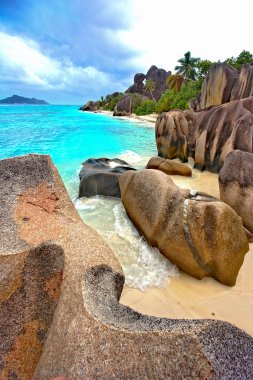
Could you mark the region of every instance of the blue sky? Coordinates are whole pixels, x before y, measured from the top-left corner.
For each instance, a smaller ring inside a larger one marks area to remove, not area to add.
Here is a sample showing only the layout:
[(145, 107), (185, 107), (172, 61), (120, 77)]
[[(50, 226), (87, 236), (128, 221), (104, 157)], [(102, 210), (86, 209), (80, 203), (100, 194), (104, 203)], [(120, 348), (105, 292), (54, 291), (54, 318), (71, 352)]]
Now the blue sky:
[(133, 75), (137, 72), (146, 72), (152, 64), (173, 71), (178, 59), (188, 50), (195, 56), (205, 59), (216, 60), (238, 55), (243, 49), (253, 51), (253, 45), (251, 35), (251, 0), (244, 0), (241, 7), (237, 1), (219, 0), (208, 1), (202, 0), (182, 1), (160, 0), (153, 2), (141, 0), (12, 0), (0, 0), (0, 99), (14, 94), (45, 99), (51, 103), (74, 104), (81, 104), (90, 99), (96, 99), (114, 91), (124, 91), (132, 82)]

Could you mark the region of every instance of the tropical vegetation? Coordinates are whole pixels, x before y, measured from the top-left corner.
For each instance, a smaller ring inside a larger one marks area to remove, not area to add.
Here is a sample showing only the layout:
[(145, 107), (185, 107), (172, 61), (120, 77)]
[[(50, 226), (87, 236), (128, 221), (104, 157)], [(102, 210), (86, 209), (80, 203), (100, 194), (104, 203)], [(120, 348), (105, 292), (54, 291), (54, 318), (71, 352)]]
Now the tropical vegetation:
[[(211, 67), (215, 62), (209, 60), (192, 57), (190, 50), (184, 54), (184, 57), (178, 60), (178, 64), (175, 68), (176, 73), (169, 76), (166, 82), (167, 88), (157, 102), (154, 97), (155, 83), (152, 79), (146, 80), (145, 87), (146, 95), (148, 92), (153, 100), (143, 98), (143, 96), (138, 94), (129, 94), (132, 98), (132, 106), (133, 112), (139, 115), (149, 114), (154, 112), (159, 113), (175, 109), (185, 109), (189, 108), (189, 101), (195, 98), (201, 90), (201, 86), (204, 79), (209, 72)], [(236, 57), (231, 57), (226, 59), (225, 62), (239, 70), (241, 69), (242, 65), (249, 62), (253, 62), (253, 55), (248, 51), (244, 50)], [(106, 101), (102, 96), (99, 102), (100, 106), (106, 109), (113, 111), (117, 103), (121, 100), (124, 95), (120, 94), (110, 98)]]

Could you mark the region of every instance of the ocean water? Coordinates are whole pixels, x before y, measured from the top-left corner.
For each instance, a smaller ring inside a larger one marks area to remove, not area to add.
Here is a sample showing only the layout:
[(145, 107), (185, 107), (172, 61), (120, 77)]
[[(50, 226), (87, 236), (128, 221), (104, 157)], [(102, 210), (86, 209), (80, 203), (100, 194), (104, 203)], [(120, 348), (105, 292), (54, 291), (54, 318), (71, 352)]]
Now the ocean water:
[(77, 106), (0, 106), (0, 159), (33, 153), (42, 154), (50, 154), (60, 173), (73, 202), (84, 221), (94, 227), (110, 244), (122, 265), (128, 285), (142, 290), (149, 286), (163, 286), (171, 276), (177, 275), (177, 269), (154, 248), (150, 247), (145, 240), (137, 231), (127, 216), (120, 200), (104, 197), (97, 197), (77, 199), (79, 181), (78, 176), (82, 162), (91, 157), (103, 157), (124, 159), (138, 169), (144, 168), (150, 156), (156, 155), (155, 134), (153, 125), (146, 123), (135, 123), (126, 119), (114, 118), (110, 115), (79, 112)]

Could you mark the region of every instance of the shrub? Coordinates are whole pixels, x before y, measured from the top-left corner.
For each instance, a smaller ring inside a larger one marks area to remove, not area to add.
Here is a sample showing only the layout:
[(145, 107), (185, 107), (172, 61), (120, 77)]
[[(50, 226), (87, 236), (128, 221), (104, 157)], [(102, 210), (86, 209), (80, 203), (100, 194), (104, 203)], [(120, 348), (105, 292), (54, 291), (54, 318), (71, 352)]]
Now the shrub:
[(171, 103), (175, 94), (173, 90), (165, 90), (161, 97), (156, 104), (155, 111), (160, 114), (160, 113), (169, 111), (171, 108)]
[(155, 110), (155, 105), (156, 103), (152, 100), (147, 100), (149, 99), (142, 101), (141, 105), (137, 106), (135, 111), (136, 115), (145, 115), (153, 113)]
[(104, 107), (105, 111), (106, 110), (114, 111), (114, 109), (117, 103), (122, 99), (123, 95), (121, 92), (119, 95), (112, 97), (111, 96), (108, 102)]

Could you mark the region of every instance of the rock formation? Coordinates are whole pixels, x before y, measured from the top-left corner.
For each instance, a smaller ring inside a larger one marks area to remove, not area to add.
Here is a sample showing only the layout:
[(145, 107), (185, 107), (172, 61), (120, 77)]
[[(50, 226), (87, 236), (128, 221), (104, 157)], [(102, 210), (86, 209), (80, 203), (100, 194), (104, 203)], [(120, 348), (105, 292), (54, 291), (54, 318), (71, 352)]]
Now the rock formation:
[(142, 315), (118, 303), (124, 282), (122, 270), (115, 256), (109, 247), (95, 231), (83, 223), (76, 211), (52, 162), (48, 156), (31, 155), (0, 161), (0, 191), (1, 195), (0, 214), (1, 230), (0, 241), (0, 313), (0, 377), (6, 379), (32, 379), (47, 380), (61, 375), (71, 379), (119, 378), (176, 379), (181, 378), (204, 379), (251, 379), (253, 375), (253, 339), (241, 330), (225, 322), (212, 320), (172, 320)]
[(126, 162), (122, 160), (116, 158), (112, 159), (104, 158), (95, 159), (91, 158), (82, 163), (82, 168), (79, 174), (80, 183), (79, 188), (79, 197), (89, 197), (93, 196), (100, 195), (115, 197), (120, 197), (119, 178), (124, 171), (132, 170), (136, 170)]
[(155, 87), (154, 91), (152, 91), (154, 97), (157, 101), (159, 99), (166, 88), (166, 81), (169, 75), (171, 75), (171, 72), (166, 72), (166, 70), (159, 68), (156, 67), (158, 66), (152, 65), (147, 72), (146, 75), (142, 73), (139, 73), (134, 76), (134, 84), (129, 87), (125, 92), (128, 93), (138, 93), (152, 100), (153, 100), (153, 98), (150, 92), (145, 90), (144, 82), (145, 78), (147, 80), (151, 79), (155, 83)]
[(243, 65), (238, 78), (232, 90), (231, 95), (230, 101), (241, 99), (252, 96), (253, 94), (253, 62), (251, 62)]
[(187, 162), (188, 158), (188, 147), (187, 142), (189, 134), (188, 122), (185, 115), (183, 111), (179, 110), (174, 110), (169, 112), (160, 114), (157, 119), (155, 132), (156, 134), (156, 143), (159, 156), (170, 159), (176, 158), (180, 158), (182, 162)]
[(226, 63), (215, 63), (211, 68), (208, 74), (203, 81), (200, 96), (196, 100), (193, 110), (197, 110), (206, 108), (214, 105), (218, 105), (223, 104), (230, 101), (231, 93), (239, 75), (239, 71), (234, 68)]
[(222, 168), (219, 174), (219, 181), (220, 195), (221, 199), (231, 207), (241, 216), (243, 224), (250, 233), (253, 234), (253, 154), (251, 153), (235, 150), (228, 155)]
[(144, 91), (144, 85), (143, 81), (145, 80), (146, 76), (145, 74), (141, 73), (136, 73), (134, 77), (134, 84), (129, 87), (125, 92), (128, 93), (137, 93), (142, 94)]
[(97, 110), (98, 109), (97, 104), (96, 102), (89, 100), (91, 101), (89, 101), (81, 107), (80, 106), (79, 110), (84, 111), (89, 111), (93, 112)]
[(171, 175), (192, 176), (192, 172), (191, 168), (183, 164), (168, 159), (164, 159), (160, 157), (152, 157), (146, 166), (147, 169), (154, 169), (159, 170), (167, 174)]
[(113, 116), (129, 116), (132, 112), (132, 106), (131, 97), (127, 95), (124, 95), (122, 99), (116, 104), (114, 111)]
[(219, 172), (227, 155), (232, 151), (238, 149), (252, 153), (253, 151), (253, 97), (249, 97), (220, 105), (207, 108), (196, 112), (190, 111), (172, 111), (159, 115), (156, 124), (156, 142), (159, 156), (170, 159), (178, 157), (185, 163), (189, 155), (195, 159), (195, 167), (201, 170), (205, 169), (215, 172)]
[(225, 285), (231, 286), (235, 284), (237, 275), (242, 264), (245, 254), (249, 249), (247, 237), (240, 218), (228, 205), (213, 197), (206, 194), (178, 188), (168, 176), (158, 170), (145, 170), (138, 172), (131, 172), (125, 173), (120, 177), (121, 198), (129, 216), (151, 245), (157, 247), (172, 262), (188, 274), (200, 279), (207, 276), (213, 277)]

